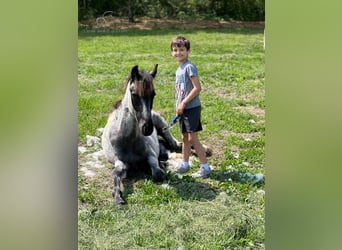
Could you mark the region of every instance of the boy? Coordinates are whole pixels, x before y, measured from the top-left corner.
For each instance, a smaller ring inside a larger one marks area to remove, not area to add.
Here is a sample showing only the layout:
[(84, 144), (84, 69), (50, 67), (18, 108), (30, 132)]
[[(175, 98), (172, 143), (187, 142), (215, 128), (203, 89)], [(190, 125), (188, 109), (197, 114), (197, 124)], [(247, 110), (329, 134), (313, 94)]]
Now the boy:
[(189, 159), (191, 151), (191, 145), (193, 146), (200, 161), (200, 169), (191, 176), (195, 178), (200, 177), (205, 178), (211, 173), (211, 169), (207, 162), (205, 150), (198, 138), (197, 132), (202, 130), (202, 127), (200, 119), (201, 115), (201, 104), (199, 96), (201, 89), (201, 85), (199, 80), (196, 66), (188, 60), (188, 58), (190, 51), (190, 41), (181, 36), (173, 37), (171, 44), (171, 55), (175, 58), (179, 65), (176, 72), (176, 113), (180, 117), (179, 121), (183, 144), (182, 145), (182, 163), (176, 171), (178, 173), (184, 173), (190, 170)]

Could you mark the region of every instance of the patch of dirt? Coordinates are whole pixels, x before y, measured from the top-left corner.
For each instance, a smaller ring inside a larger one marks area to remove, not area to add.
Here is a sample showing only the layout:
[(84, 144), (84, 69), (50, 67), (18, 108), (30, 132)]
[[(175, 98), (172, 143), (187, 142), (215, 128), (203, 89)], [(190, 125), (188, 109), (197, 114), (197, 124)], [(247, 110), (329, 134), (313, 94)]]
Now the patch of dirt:
[(265, 110), (254, 106), (241, 106), (237, 107), (234, 107), (234, 109), (238, 109), (238, 110), (252, 114), (259, 118), (265, 118)]
[[(213, 88), (207, 88), (202, 91), (215, 95), (221, 98), (223, 98), (229, 101), (235, 100), (240, 100), (244, 102), (249, 102), (258, 101), (259, 98), (254, 95), (257, 93), (248, 93), (240, 94), (236, 91), (228, 91), (227, 88), (220, 87), (217, 87)], [(260, 95), (264, 96), (264, 93), (260, 93)]]
[(218, 161), (218, 162), (222, 161), (225, 157), (225, 153), (224, 151), (226, 139), (227, 139), (229, 135), (229, 131), (222, 130), (221, 132), (220, 130), (220, 136), (216, 136), (214, 137), (208, 138), (204, 141), (203, 142), (204, 144), (208, 144), (212, 150), (212, 157), (214, 161)]
[[(228, 137), (233, 135), (238, 137), (242, 137), (243, 139), (247, 141), (251, 141), (256, 138), (261, 136), (263, 135), (259, 132), (249, 133), (238, 133), (226, 130), (224, 130), (220, 132), (220, 137), (218, 137), (218, 136), (213, 139), (212, 140), (208, 138), (205, 143), (208, 143), (212, 149), (212, 156), (215, 160), (213, 161), (217, 161), (219, 162), (225, 159), (225, 150), (224, 150), (226, 146), (225, 144)], [(230, 151), (233, 153), (239, 153), (241, 149), (237, 146), (235, 146), (234, 145), (230, 147)]]
[(95, 179), (100, 177), (98, 176), (111, 176), (110, 172), (113, 167), (106, 159), (103, 152), (100, 141), (100, 137), (103, 129), (98, 129), (96, 136), (92, 136), (88, 135), (86, 137), (87, 140), (86, 145), (78, 145), (78, 160), (79, 172), (85, 177), (91, 179)]
[(227, 88), (215, 88), (214, 90), (214, 88), (212, 89), (206, 90), (222, 98), (229, 100), (235, 100), (239, 98), (238, 94), (234, 92), (229, 92), (225, 89)]
[(92, 29), (122, 30), (135, 29), (143, 30), (160, 29), (170, 28), (187, 29), (195, 29), (218, 28), (259, 28), (263, 29), (265, 26), (265, 22), (250, 22), (234, 21), (216, 20), (194, 19), (183, 20), (177, 19), (166, 19), (150, 18), (146, 17), (136, 18), (136, 22), (132, 23), (128, 21), (128, 19), (121, 18), (110, 16), (101, 17), (90, 19), (85, 21), (79, 22), (79, 29), (85, 29), (83, 30)]
[(245, 140), (247, 141), (252, 140), (257, 137), (260, 137), (262, 134), (260, 132), (248, 133), (239, 133), (231, 132), (228, 134), (236, 136), (241, 137)]

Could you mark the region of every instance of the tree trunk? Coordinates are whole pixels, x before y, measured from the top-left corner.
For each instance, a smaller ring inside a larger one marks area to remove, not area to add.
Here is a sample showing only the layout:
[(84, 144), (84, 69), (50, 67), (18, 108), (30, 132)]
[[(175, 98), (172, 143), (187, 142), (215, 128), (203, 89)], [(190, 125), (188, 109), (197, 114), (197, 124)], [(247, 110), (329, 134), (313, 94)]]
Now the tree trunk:
[(134, 0), (129, 0), (128, 3), (128, 14), (129, 22), (135, 23), (133, 22), (135, 22), (134, 17)]

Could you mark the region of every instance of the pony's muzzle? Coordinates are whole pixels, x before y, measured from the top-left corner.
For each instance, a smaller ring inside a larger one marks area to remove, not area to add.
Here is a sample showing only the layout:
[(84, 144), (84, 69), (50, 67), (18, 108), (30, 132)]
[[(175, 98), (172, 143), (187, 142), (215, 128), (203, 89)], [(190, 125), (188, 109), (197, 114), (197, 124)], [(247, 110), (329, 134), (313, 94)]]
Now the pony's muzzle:
[(153, 125), (152, 120), (151, 122), (147, 122), (142, 125), (141, 131), (144, 136), (148, 136), (152, 134), (153, 130)]

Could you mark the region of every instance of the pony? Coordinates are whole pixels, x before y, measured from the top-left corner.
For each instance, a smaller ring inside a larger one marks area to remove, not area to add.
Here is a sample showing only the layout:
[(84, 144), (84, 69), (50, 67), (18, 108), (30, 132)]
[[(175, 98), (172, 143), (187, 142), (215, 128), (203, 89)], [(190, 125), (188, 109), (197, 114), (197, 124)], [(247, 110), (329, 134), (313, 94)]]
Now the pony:
[[(154, 97), (156, 93), (154, 86), (153, 81), (157, 73), (158, 64), (156, 64), (151, 72), (140, 71), (137, 65), (132, 68), (129, 76), (126, 82), (126, 90), (123, 99), (115, 104), (113, 111), (110, 113), (102, 135), (102, 146), (105, 156), (110, 163), (114, 164), (113, 177), (113, 182), (114, 186), (112, 194), (116, 205), (121, 205), (126, 203), (121, 191), (122, 181), (126, 176), (129, 169), (133, 167), (138, 168), (147, 164), (151, 170), (153, 180), (159, 182), (164, 180), (165, 172), (163, 168), (160, 164), (159, 158), (161, 155), (165, 156), (165, 149), (167, 148), (178, 152), (181, 148), (181, 143), (176, 140), (171, 134), (169, 129), (164, 129), (169, 125), (158, 112), (152, 111)], [(162, 137), (164, 144), (161, 144), (158, 135)]]

